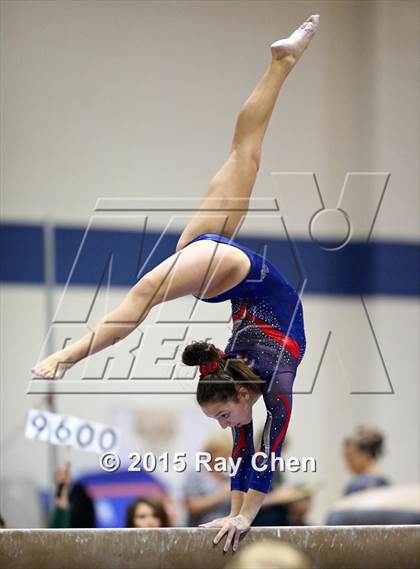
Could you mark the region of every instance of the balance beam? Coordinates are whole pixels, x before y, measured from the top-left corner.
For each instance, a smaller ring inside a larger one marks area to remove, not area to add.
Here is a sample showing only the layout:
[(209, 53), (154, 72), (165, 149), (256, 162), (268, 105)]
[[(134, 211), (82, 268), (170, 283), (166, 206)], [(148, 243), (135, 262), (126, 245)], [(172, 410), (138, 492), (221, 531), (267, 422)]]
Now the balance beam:
[[(167, 528), (163, 529), (54, 529), (42, 529), (0, 530), (0, 567), (7, 569), (147, 569), (222, 569), (231, 558), (233, 552), (223, 553), (223, 545), (213, 546), (212, 541), (218, 530), (197, 528)], [(266, 539), (279, 539), (305, 551), (317, 569), (413, 569), (420, 566), (420, 525), (404, 526), (341, 526), (329, 527), (319, 526), (272, 528), (252, 528), (242, 540), (240, 546)]]

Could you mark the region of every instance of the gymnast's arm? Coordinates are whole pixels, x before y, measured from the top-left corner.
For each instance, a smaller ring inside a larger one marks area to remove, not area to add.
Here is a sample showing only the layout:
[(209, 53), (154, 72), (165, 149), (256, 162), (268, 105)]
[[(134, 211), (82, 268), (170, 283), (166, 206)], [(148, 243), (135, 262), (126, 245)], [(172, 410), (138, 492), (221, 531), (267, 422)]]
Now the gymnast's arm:
[(229, 515), (224, 518), (219, 518), (201, 525), (201, 527), (219, 527), (229, 518), (233, 518), (238, 516), (243, 506), (248, 489), (252, 456), (255, 451), (253, 441), (253, 423), (251, 422), (238, 428), (239, 427), (232, 427), (233, 441), (232, 457), (236, 466), (234, 473), (231, 477), (231, 509)]
[(233, 428), (234, 436), (233, 457), (237, 462), (238, 467), (236, 473), (231, 479), (231, 508), (230, 517), (245, 517), (247, 522), (250, 525), (256, 516), (265, 498), (265, 493), (254, 490), (250, 490), (249, 486), (253, 476), (252, 460), (255, 450), (253, 440), (253, 421), (239, 428)]
[(231, 510), (229, 516), (232, 517), (238, 515), (242, 507), (244, 500), (245, 495), (246, 495), (243, 491), (237, 490), (231, 490)]
[(233, 278), (243, 269), (232, 247), (212, 247), (209, 241), (193, 243), (165, 260), (139, 280), (128, 293), (118, 307), (106, 315), (81, 339), (36, 364), (32, 369), (35, 374), (45, 378), (59, 378), (74, 364), (84, 358), (114, 344), (129, 335), (145, 319), (152, 308), (160, 303), (191, 294), (202, 296), (209, 286), (219, 288), (225, 283), (227, 278)]
[(272, 458), (280, 456), (282, 447), (286, 434), (291, 416), (293, 383), (296, 372), (296, 369), (284, 369), (278, 370), (274, 373), (266, 390), (263, 394), (264, 401), (267, 411), (267, 418), (262, 435), (261, 450), (264, 455), (256, 457), (255, 464), (256, 468), (252, 468), (249, 485), (249, 489), (267, 494), (269, 491), (274, 474), (274, 468), (272, 468)]
[[(231, 482), (232, 496), (232, 510), (230, 516), (207, 523), (203, 527), (222, 527), (213, 543), (218, 543), (224, 533), (233, 531), (242, 533), (248, 530), (263, 504), (274, 474), (268, 459), (267, 469), (262, 469), (261, 461), (255, 459), (256, 470), (252, 460), (253, 452), (252, 422), (234, 430), (235, 434), (233, 456), (234, 460), (241, 458), (239, 467)], [(296, 370), (277, 370), (263, 395), (264, 400), (267, 410), (267, 420), (263, 434), (262, 449), (270, 458), (271, 452), (279, 456), (290, 418), (292, 395), (291, 391)]]
[(281, 448), (286, 434), (290, 418), (292, 402), (292, 386), (295, 373), (287, 371), (275, 375), (272, 379), (269, 387), (263, 396), (267, 411), (267, 420), (263, 431), (261, 448), (268, 458), (263, 471), (264, 461), (255, 459), (256, 470), (251, 463), (248, 480), (249, 488), (238, 515), (243, 516), (251, 524), (258, 513), (270, 488), (274, 472), (271, 466), (271, 455), (280, 456)]

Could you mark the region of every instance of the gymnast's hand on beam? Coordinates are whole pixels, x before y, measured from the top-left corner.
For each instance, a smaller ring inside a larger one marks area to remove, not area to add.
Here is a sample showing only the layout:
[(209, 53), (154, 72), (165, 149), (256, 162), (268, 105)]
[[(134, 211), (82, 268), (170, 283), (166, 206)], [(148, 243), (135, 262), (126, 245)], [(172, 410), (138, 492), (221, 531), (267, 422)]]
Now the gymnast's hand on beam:
[(232, 548), (234, 552), (238, 548), (240, 536), (245, 533), (250, 529), (251, 521), (245, 516), (241, 514), (233, 517), (220, 518), (208, 523), (199, 525), (199, 527), (208, 528), (221, 528), (221, 529), (212, 542), (217, 545), (224, 535), (227, 534), (227, 537), (223, 551), (227, 552), (233, 542)]

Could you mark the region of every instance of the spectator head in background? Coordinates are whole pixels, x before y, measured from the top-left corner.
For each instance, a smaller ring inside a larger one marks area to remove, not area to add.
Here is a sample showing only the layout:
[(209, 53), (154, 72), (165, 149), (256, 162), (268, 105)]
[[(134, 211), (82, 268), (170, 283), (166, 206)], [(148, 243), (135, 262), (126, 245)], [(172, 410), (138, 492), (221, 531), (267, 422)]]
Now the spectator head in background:
[(312, 497), (314, 493), (314, 488), (309, 487), (302, 484), (297, 484), (295, 487), (296, 492), (295, 499), (290, 502), (288, 506), (288, 521), (290, 526), (297, 526), (308, 525), (307, 516), (312, 506)]
[(265, 540), (244, 547), (226, 567), (225, 569), (311, 569), (312, 565), (307, 556), (297, 549), (288, 544), (273, 540)]
[(344, 444), (344, 451), (346, 463), (350, 471), (354, 474), (363, 474), (373, 469), (376, 461), (383, 453), (384, 438), (378, 430), (362, 425), (356, 428), (353, 434), (345, 439)]
[(126, 521), (125, 527), (130, 528), (151, 528), (170, 527), (168, 516), (163, 504), (160, 500), (148, 497), (146, 498), (140, 497), (133, 501), (129, 506), (127, 510)]
[(345, 490), (345, 494), (349, 494), (374, 487), (386, 486), (390, 483), (387, 479), (377, 474), (376, 462), (383, 452), (384, 436), (377, 430), (363, 425), (357, 427), (351, 436), (346, 438), (344, 442), (344, 454), (347, 466), (354, 477), (347, 486)]
[(217, 431), (213, 432), (208, 438), (205, 443), (203, 450), (211, 455), (211, 463), (213, 463), (215, 459), (220, 458), (227, 458), (231, 456), (232, 446), (232, 436), (223, 431)]

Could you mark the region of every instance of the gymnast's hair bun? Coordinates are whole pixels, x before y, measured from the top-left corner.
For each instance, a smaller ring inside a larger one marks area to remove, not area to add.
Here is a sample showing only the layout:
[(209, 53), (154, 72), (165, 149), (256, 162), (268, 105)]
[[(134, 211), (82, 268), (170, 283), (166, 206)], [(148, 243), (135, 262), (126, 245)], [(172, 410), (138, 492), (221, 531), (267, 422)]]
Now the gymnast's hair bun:
[[(214, 344), (202, 341), (194, 341), (184, 349), (182, 356), (182, 362), (186, 365), (191, 366), (206, 366), (210, 364), (210, 370), (203, 373), (200, 367), (200, 377), (197, 388), (196, 397), (198, 404), (202, 406), (210, 402), (220, 401), (222, 402), (232, 400), (237, 401), (237, 390), (241, 385), (245, 386), (248, 390), (261, 394), (261, 385), (263, 382), (245, 362), (242, 358), (223, 358), (223, 352), (218, 350)], [(212, 366), (210, 362), (218, 362), (220, 366)]]
[(212, 344), (207, 342), (201, 341), (194, 341), (186, 347), (182, 355), (182, 361), (185, 365), (192, 366), (196, 366), (207, 363), (211, 361), (216, 360), (222, 361), (221, 355), (216, 347)]

